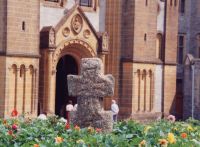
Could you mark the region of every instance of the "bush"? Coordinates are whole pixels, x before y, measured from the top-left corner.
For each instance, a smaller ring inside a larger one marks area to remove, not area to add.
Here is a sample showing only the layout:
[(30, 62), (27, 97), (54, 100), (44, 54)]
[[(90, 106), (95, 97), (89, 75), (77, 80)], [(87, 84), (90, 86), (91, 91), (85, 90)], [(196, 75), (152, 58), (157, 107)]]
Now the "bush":
[(49, 147), (53, 146), (64, 147), (97, 147), (132, 147), (136, 146), (153, 147), (194, 147), (200, 147), (200, 122), (196, 120), (191, 119), (185, 122), (177, 122), (173, 123), (165, 120), (158, 121), (148, 124), (140, 124), (133, 121), (127, 121), (119, 122), (114, 125), (113, 132), (106, 134), (102, 133), (100, 128), (95, 128), (89, 127), (80, 129), (78, 126), (70, 124), (70, 125), (60, 120), (55, 116), (51, 116), (46, 120), (34, 119), (14, 118), (3, 120), (2, 118), (0, 121), (0, 147), (13, 147), (31, 147), (29, 146), (38, 147)]

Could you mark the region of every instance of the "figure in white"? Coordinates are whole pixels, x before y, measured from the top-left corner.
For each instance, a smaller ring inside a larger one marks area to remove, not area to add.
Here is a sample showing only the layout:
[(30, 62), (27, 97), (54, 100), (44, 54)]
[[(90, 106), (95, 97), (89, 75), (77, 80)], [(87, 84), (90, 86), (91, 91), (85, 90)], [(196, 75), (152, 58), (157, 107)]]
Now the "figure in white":
[(73, 110), (73, 111), (77, 111), (78, 104), (75, 104)]
[(70, 112), (73, 111), (74, 107), (73, 109), (72, 101), (70, 99), (69, 102), (66, 106), (66, 118), (69, 123), (70, 119)]
[(118, 112), (119, 114), (119, 108), (115, 100), (112, 100), (111, 110), (113, 115), (113, 121), (116, 122), (117, 122)]

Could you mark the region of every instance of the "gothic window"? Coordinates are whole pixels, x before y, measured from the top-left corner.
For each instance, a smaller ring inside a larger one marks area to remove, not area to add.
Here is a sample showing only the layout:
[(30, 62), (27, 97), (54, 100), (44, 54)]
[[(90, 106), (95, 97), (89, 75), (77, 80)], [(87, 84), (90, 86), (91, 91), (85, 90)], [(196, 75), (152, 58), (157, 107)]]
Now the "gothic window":
[(156, 58), (163, 60), (162, 59), (162, 34), (160, 33), (157, 34), (156, 43)]
[(80, 6), (92, 7), (92, 0), (80, 0)]
[(185, 0), (180, 0), (180, 5), (179, 10), (181, 14), (184, 14), (185, 12)]
[(178, 64), (182, 64), (183, 62), (183, 58), (184, 54), (183, 56), (184, 52), (184, 44), (185, 40), (184, 42), (185, 36), (183, 35), (179, 35), (178, 40), (178, 55), (177, 53)]
[(200, 34), (198, 34), (197, 37), (197, 57), (200, 58)]

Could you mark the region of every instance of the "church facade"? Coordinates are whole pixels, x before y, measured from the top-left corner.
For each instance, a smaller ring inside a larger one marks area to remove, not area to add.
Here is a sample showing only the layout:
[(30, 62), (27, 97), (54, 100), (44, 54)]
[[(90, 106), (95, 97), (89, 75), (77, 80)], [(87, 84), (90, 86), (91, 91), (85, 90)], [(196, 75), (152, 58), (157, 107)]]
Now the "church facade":
[[(64, 116), (65, 106), (68, 100), (72, 100), (74, 104), (77, 102), (76, 97), (70, 97), (68, 93), (67, 74), (80, 74), (80, 59), (85, 58), (100, 57), (105, 65), (105, 73), (111, 73), (115, 78), (115, 93), (114, 98), (117, 99), (120, 109), (120, 114), (121, 118), (134, 118), (138, 119), (149, 118), (156, 118), (166, 114), (175, 114), (179, 111), (178, 102), (176, 98), (176, 69), (177, 47), (178, 21), (178, 12), (179, 0), (113, 0), (37, 0), (33, 1), (21, 0), (1, 0), (0, 5), (0, 67), (1, 71), (0, 80), (0, 116), (5, 117), (10, 116), (11, 111), (16, 108), (19, 113), (28, 113), (34, 117), (39, 113), (44, 111), (62, 116)], [(104, 100), (104, 109), (110, 110), (111, 98), (107, 96)]]

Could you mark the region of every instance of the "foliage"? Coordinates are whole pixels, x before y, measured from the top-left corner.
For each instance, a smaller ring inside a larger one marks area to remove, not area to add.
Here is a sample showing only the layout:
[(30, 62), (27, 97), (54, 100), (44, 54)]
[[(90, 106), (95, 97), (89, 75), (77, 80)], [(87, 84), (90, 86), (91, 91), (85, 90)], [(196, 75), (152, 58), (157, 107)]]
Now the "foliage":
[(194, 120), (190, 119), (185, 122), (172, 122), (164, 120), (156, 121), (149, 124), (140, 124), (133, 121), (127, 121), (119, 122), (115, 124), (112, 132), (107, 134), (101, 132), (101, 128), (95, 128), (89, 127), (80, 129), (80, 127), (72, 124), (67, 124), (59, 119), (57, 116), (51, 116), (46, 120), (34, 119), (30, 119), (21, 117), (17, 117), (9, 119), (4, 120), (0, 118), (0, 146), (3, 147), (31, 147), (29, 146), (36, 147), (89, 147), (135, 147), (133, 146), (145, 147), (200, 147), (200, 123), (198, 120)]

